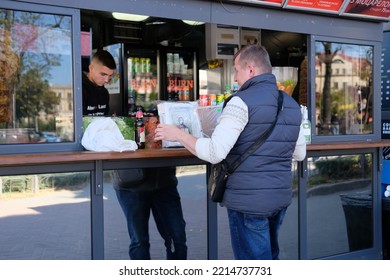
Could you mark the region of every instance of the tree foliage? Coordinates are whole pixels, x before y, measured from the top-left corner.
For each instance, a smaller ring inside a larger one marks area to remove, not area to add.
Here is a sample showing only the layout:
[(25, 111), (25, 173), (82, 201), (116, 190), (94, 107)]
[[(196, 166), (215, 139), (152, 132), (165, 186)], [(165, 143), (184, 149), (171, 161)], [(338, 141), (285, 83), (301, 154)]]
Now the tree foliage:
[(20, 82), (17, 87), (16, 110), (17, 116), (20, 118), (33, 118), (39, 115), (40, 112), (44, 112), (47, 114), (54, 114), (54, 105), (59, 104), (59, 97), (56, 96), (55, 92), (51, 91), (47, 80), (42, 79), (41, 75), (38, 70), (39, 69), (28, 69), (25, 73), (21, 74)]
[(17, 11), (2, 10), (0, 13), (0, 28), (3, 28), (5, 36), (2, 52), (16, 54), (18, 63), (17, 71), (8, 79), (9, 87), (8, 97), (9, 103), (9, 114), (15, 114), (11, 119), (15, 119), (20, 122), (25, 118), (31, 121), (42, 113), (51, 114), (55, 113), (55, 108), (60, 102), (60, 98), (56, 96), (55, 92), (50, 90), (50, 85), (48, 81), (51, 77), (51, 69), (56, 66), (60, 66), (60, 54), (55, 54), (47, 50), (51, 46), (46, 46), (42, 39), (43, 37), (47, 41), (55, 42), (58, 35), (53, 29), (57, 31), (63, 22), (61, 16)]
[(321, 123), (324, 125), (323, 128), (324, 129), (328, 128), (331, 120), (331, 87), (332, 67), (332, 63), (334, 63), (334, 58), (341, 49), (342, 48), (336, 48), (332, 50), (332, 42), (323, 42), (324, 52), (323, 54), (319, 55), (318, 59), (321, 63), (325, 64), (325, 70), (324, 83), (322, 93), (322, 104), (320, 118), (321, 116)]

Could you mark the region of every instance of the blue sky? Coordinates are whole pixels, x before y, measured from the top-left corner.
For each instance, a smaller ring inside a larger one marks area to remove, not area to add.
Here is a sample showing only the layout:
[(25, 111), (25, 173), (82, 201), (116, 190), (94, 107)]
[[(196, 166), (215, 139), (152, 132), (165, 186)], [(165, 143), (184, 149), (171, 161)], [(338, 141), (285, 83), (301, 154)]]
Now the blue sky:
[(61, 66), (57, 67), (52, 67), (51, 72), (51, 77), (49, 81), (51, 85), (71, 85), (72, 83), (72, 70), (71, 59), (69, 56), (65, 56), (61, 55)]

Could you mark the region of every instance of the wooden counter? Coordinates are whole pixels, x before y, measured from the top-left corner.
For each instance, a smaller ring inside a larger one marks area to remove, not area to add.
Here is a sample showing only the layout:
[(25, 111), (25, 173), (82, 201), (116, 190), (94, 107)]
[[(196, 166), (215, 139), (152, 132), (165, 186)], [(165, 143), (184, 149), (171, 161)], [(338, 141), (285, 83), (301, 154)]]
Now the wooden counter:
[[(176, 159), (195, 158), (187, 149), (181, 148), (176, 148), (174, 149), (146, 149), (134, 151), (116, 152), (102, 152), (80, 151), (71, 152), (51, 153), (21, 154), (0, 155), (0, 166), (25, 165), (30, 165), (54, 163), (65, 163), (76, 162), (97, 161), (122, 160), (140, 159), (174, 158)], [(205, 164), (203, 161), (199, 160), (199, 164)]]
[(307, 151), (315, 151), (336, 150), (345, 150), (358, 149), (377, 148), (381, 148), (385, 147), (390, 146), (390, 140), (381, 140), (383, 141), (374, 142), (370, 141), (364, 142), (342, 142), (334, 143), (312, 144), (308, 144), (307, 147)]
[[(134, 151), (116, 152), (102, 152), (80, 151), (71, 152), (51, 153), (14, 154), (0, 155), (0, 166), (27, 165), (31, 165), (57, 163), (84, 162), (91, 161), (133, 160), (148, 159), (167, 159), (171, 158), (178, 159), (195, 159), (197, 158), (184, 148), (167, 148), (163, 149), (147, 149)], [(346, 142), (317, 144), (311, 144), (307, 145), (307, 151), (343, 150), (373, 148), (382, 148), (390, 145), (390, 140), (382, 140), (384, 141), (372, 142)], [(196, 161), (200, 164), (206, 164), (206, 163), (198, 159)]]

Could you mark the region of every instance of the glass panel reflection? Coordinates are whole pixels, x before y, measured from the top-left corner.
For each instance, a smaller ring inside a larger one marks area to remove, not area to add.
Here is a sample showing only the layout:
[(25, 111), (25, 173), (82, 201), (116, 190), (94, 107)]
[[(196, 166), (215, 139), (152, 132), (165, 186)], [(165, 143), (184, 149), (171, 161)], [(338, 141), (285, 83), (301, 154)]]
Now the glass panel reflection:
[[(279, 239), (280, 251), (279, 258), (282, 260), (295, 260), (299, 258), (298, 251), (298, 162), (294, 160), (292, 161), (293, 187), (292, 185), (293, 193), (292, 201), (286, 212), (279, 234)], [(223, 260), (233, 260), (234, 258), (230, 241), (230, 231), (226, 207), (218, 207), (218, 259)]]
[(371, 134), (373, 131), (373, 106), (372, 99), (373, 91), (372, 87), (373, 75), (373, 46), (367, 46), (335, 43), (333, 42), (316, 42), (315, 46), (316, 50), (316, 64), (315, 68), (316, 74), (316, 135), (344, 135)]
[[(206, 189), (206, 171), (205, 166), (178, 166), (176, 169), (176, 176), (178, 180), (178, 185), (177, 187), (180, 197), (183, 214), (186, 224), (185, 228), (188, 252), (187, 258), (191, 260), (203, 260), (207, 259), (207, 234)], [(125, 216), (120, 205), (113, 186), (113, 179), (112, 171), (105, 171), (104, 192), (104, 245), (105, 259), (114, 260), (129, 260), (129, 247), (130, 241)], [(150, 253), (151, 259), (158, 260), (165, 260), (167, 255), (163, 240), (158, 231), (156, 225), (152, 212), (150, 212), (149, 225), (149, 233)]]
[[(178, 181), (178, 191), (180, 195), (184, 218), (186, 222), (186, 232), (188, 251), (188, 259), (203, 260), (207, 259), (207, 213), (206, 166), (178, 166), (176, 174)], [(104, 246), (105, 258), (110, 260), (129, 259), (129, 253), (128, 253), (130, 241), (127, 229), (126, 219), (120, 206), (113, 186), (112, 171), (106, 171), (104, 177)], [(286, 214), (280, 235), (281, 250), (280, 255), (280, 259), (298, 259), (298, 177), (297, 162), (293, 161), (293, 172), (294, 176), (293, 189), (293, 201)], [(230, 238), (230, 233), (227, 215), (226, 208), (217, 206), (218, 216), (218, 259), (223, 260), (230, 260), (234, 259), (231, 247)], [(152, 259), (161, 260), (166, 259), (166, 253), (163, 240), (159, 234), (152, 213), (149, 220), (150, 255)]]
[(281, 260), (294, 260), (299, 258), (298, 251), (298, 206), (299, 208), (298, 199), (298, 176), (299, 178), (298, 169), (298, 162), (294, 160), (292, 162), (293, 186), (292, 184), (293, 195), (291, 205), (287, 209), (285, 217), (281, 226), (279, 236), (280, 252), (280, 256), (279, 256)]
[(8, 176), (0, 176), (0, 260), (72, 260), (91, 259), (90, 197), (89, 171), (80, 173), (65, 173), (30, 175)]
[(373, 186), (372, 179), (372, 154), (358, 154), (354, 155), (326, 156), (308, 158), (308, 168), (307, 211), (308, 251), (308, 258), (313, 259), (325, 257), (371, 247), (373, 246), (373, 236), (372, 193)]
[(0, 128), (0, 144), (64, 142), (74, 141), (72, 71), (72, 58), (71, 17), (69, 16), (0, 9)]

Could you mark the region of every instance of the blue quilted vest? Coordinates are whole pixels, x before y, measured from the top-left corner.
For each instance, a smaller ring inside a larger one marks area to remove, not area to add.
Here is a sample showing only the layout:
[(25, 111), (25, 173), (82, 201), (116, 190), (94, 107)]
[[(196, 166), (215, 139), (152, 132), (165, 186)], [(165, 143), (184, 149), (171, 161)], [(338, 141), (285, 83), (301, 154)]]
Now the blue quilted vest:
[[(302, 118), (300, 108), (296, 101), (284, 93), (283, 109), (279, 114), (277, 123), (273, 131), (262, 146), (245, 160), (228, 179), (227, 186), (222, 204), (229, 209), (241, 212), (267, 216), (281, 209), (290, 205), (292, 197), (292, 156), (299, 133)], [(227, 157), (228, 164), (232, 162), (239, 156), (243, 154), (249, 146), (261, 137), (276, 117), (277, 111), (278, 90), (274, 74), (262, 74), (247, 81), (236, 94), (248, 105), (249, 120), (234, 146)]]

